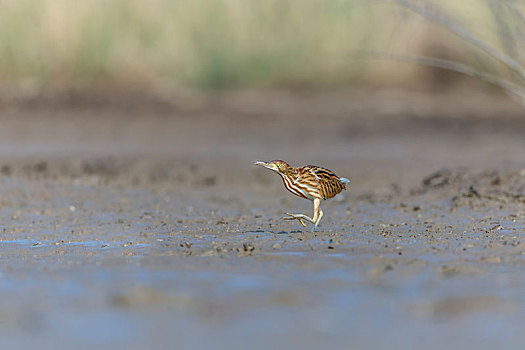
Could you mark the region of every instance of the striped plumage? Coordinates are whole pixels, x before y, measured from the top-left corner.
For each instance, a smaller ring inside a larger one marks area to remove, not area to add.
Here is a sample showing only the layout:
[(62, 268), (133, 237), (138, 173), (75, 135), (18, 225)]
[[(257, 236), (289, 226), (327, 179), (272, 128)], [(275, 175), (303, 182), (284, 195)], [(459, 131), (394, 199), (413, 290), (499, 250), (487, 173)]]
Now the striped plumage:
[(310, 218), (302, 214), (286, 214), (290, 216), (284, 219), (297, 219), (304, 226), (303, 219), (307, 220), (315, 224), (313, 229), (316, 228), (323, 214), (322, 210), (320, 210), (320, 201), (332, 198), (342, 191), (346, 189), (346, 184), (350, 182), (348, 179), (338, 176), (330, 170), (318, 166), (310, 165), (302, 167), (292, 167), (282, 160), (277, 160), (269, 162), (255, 162), (254, 164), (263, 166), (275, 172), (280, 175), (283, 181), (285, 188), (293, 194), (305, 199), (314, 201), (314, 217)]
[(278, 173), (281, 177), (286, 188), (294, 194), (300, 197), (311, 200), (317, 198), (325, 200), (331, 198), (332, 198), (346, 188), (345, 184), (336, 174), (329, 170), (318, 166), (310, 165), (303, 167), (294, 168), (285, 163), (286, 169), (283, 173), (279, 172)]

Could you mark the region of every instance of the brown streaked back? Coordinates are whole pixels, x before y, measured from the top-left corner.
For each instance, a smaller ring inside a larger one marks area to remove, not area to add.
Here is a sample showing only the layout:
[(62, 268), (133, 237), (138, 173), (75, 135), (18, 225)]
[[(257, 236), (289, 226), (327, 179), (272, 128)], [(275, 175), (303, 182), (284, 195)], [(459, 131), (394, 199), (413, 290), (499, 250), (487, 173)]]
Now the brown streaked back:
[(301, 172), (305, 172), (309, 173), (315, 177), (317, 181), (319, 190), (320, 197), (323, 199), (328, 199), (332, 198), (341, 192), (341, 191), (346, 189), (345, 183), (340, 180), (340, 177), (330, 170), (325, 168), (313, 165), (308, 165), (301, 168)]

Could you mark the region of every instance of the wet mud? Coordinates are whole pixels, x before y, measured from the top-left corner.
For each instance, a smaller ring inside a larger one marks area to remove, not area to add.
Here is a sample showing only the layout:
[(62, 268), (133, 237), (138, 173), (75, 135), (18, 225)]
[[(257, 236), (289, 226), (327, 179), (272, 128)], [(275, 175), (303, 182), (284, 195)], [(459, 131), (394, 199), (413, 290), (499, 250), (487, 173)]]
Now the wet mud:
[[(458, 115), (416, 119), (402, 110), (392, 114), (375, 110), (372, 102), (366, 117), (354, 117), (346, 108), (330, 114), (260, 111), (255, 115), (230, 107), (236, 100), (216, 112), (205, 110), (188, 112), (168, 109), (151, 113), (145, 108), (135, 112), (93, 108), (3, 111), (0, 145), (0, 343), (3, 347), (76, 348), (231, 348), (434, 349), (493, 348), (503, 343), (518, 348), (525, 340), (521, 330), (525, 321), (525, 153), (524, 124), (520, 113), (494, 111), (494, 115), (479, 117), (458, 107)], [(325, 215), (316, 233), (281, 218), (285, 212), (312, 214), (313, 204), (288, 193), (275, 173), (250, 165), (252, 161), (278, 159), (297, 165), (311, 163), (324, 166), (352, 180), (346, 193), (322, 204)]]

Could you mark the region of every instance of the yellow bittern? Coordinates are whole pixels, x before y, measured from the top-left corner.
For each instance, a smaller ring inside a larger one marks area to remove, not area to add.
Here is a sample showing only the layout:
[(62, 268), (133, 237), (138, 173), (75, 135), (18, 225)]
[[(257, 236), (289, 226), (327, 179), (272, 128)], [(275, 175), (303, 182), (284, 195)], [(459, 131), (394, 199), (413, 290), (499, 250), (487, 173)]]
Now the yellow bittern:
[(283, 218), (286, 220), (293, 220), (297, 219), (305, 228), (306, 226), (303, 219), (313, 224), (312, 232), (316, 229), (323, 215), (323, 211), (320, 208), (320, 201), (332, 198), (342, 191), (346, 189), (346, 184), (351, 181), (346, 178), (338, 176), (330, 170), (318, 166), (310, 165), (295, 168), (280, 159), (268, 162), (258, 161), (253, 163), (269, 169), (280, 175), (287, 190), (299, 197), (313, 201), (314, 207), (313, 219), (303, 214), (297, 214), (285, 213), (289, 216)]

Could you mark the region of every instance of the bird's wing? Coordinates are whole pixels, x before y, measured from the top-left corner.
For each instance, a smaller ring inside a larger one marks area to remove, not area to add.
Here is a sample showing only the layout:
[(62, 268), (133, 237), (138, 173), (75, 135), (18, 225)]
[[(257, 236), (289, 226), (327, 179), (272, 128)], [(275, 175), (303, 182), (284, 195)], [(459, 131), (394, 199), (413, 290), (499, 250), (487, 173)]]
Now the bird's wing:
[(295, 180), (296, 183), (306, 182), (310, 182), (314, 183), (320, 181), (321, 181), (321, 177), (317, 174), (317, 170), (320, 167), (309, 165), (308, 166), (302, 167), (298, 173), (298, 175), (296, 179)]
[(311, 174), (314, 175), (317, 180), (322, 181), (330, 181), (334, 179), (339, 179), (339, 178), (335, 173), (328, 169), (317, 166), (314, 166), (310, 165), (306, 167)]
[(346, 188), (344, 183), (335, 173), (328, 169), (316, 166), (307, 166), (308, 172), (312, 174), (316, 178), (319, 185), (320, 193), (324, 199), (332, 198)]

